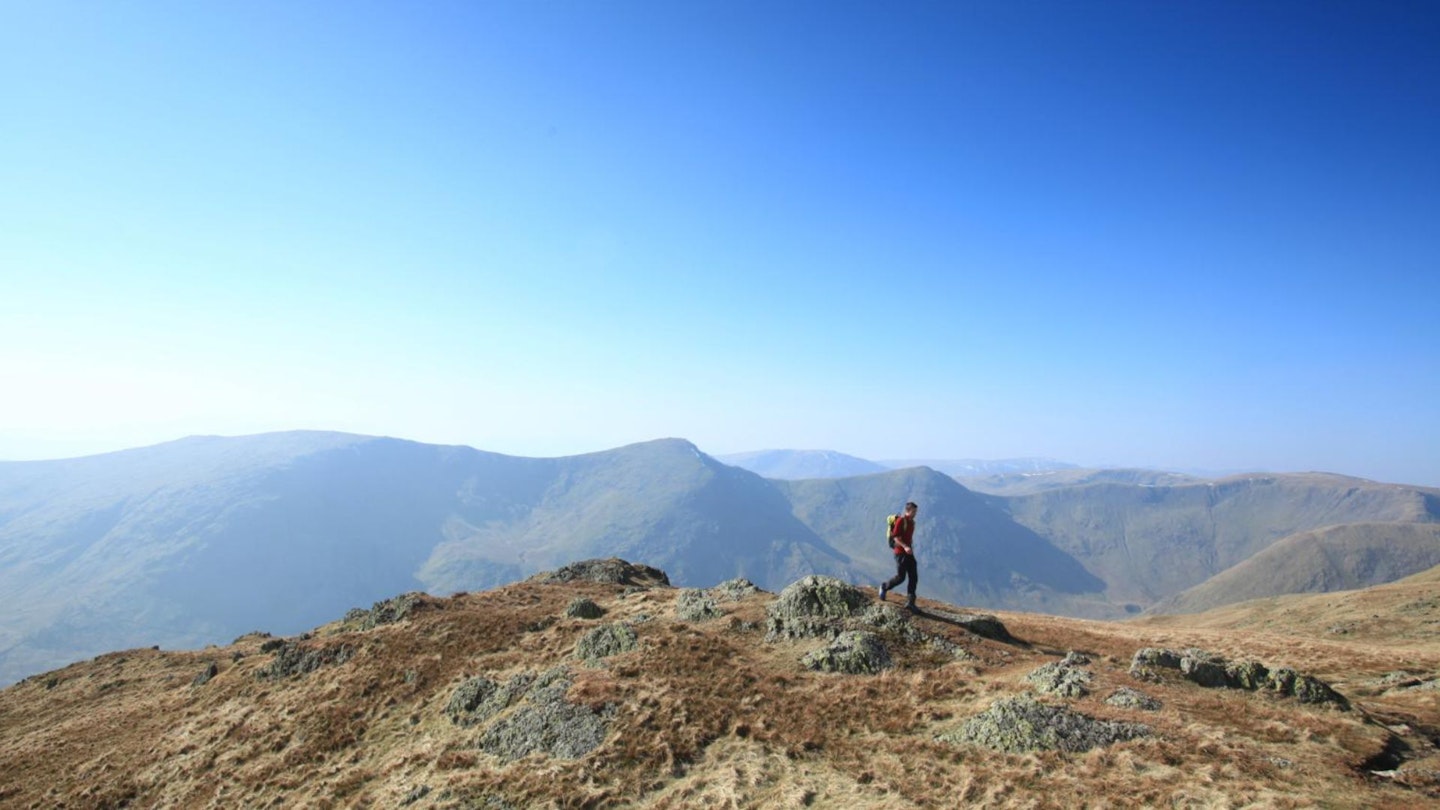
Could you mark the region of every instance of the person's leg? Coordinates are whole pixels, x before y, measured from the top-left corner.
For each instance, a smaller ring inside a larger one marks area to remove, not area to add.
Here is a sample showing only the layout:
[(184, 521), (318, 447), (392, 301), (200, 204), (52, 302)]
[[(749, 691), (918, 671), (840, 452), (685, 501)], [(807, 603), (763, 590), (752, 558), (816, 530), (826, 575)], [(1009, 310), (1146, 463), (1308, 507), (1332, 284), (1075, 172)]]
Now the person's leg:
[(897, 571), (896, 575), (884, 583), (884, 591), (890, 590), (898, 586), (906, 579), (908, 570), (905, 561), (909, 555), (899, 554), (895, 556)]
[(905, 572), (908, 576), (907, 594), (912, 602), (917, 591), (918, 579), (918, 565), (916, 559), (911, 555), (905, 555)]

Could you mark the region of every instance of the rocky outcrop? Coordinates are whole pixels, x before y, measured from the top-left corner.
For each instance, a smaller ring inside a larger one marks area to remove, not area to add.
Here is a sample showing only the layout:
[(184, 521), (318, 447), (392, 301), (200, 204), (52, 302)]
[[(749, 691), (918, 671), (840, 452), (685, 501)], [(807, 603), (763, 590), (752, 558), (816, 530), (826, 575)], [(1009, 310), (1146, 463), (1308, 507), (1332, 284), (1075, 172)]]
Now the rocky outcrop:
[(561, 759), (577, 759), (603, 743), (613, 712), (613, 706), (598, 710), (566, 701), (565, 696), (571, 684), (568, 670), (562, 666), (539, 674), (521, 673), (502, 683), (482, 676), (466, 680), (452, 695), (444, 711), (453, 723), (466, 727), (488, 723), (476, 744), (480, 749), (507, 761), (538, 753)]
[(618, 558), (588, 560), (570, 564), (552, 572), (544, 572), (531, 577), (526, 581), (542, 584), (552, 584), (585, 581), (607, 584), (616, 584), (640, 588), (661, 587), (670, 587), (668, 576), (659, 569), (640, 564), (634, 564)]
[(847, 631), (841, 633), (825, 647), (805, 655), (801, 662), (808, 668), (813, 670), (846, 674), (877, 674), (893, 665), (888, 649), (882, 639), (876, 634), (863, 631)]
[(1077, 652), (1070, 652), (1060, 661), (1046, 664), (1025, 676), (1024, 680), (1035, 688), (1037, 692), (1075, 699), (1088, 694), (1092, 677), (1090, 673), (1082, 668), (1090, 663), (1089, 658)]
[(753, 594), (760, 592), (760, 588), (746, 578), (735, 578), (721, 583), (708, 591), (713, 598), (722, 601), (739, 601)]
[(1198, 649), (1188, 649), (1182, 652), (1165, 649), (1145, 648), (1138, 651), (1132, 660), (1130, 674), (1137, 679), (1160, 681), (1165, 671), (1176, 671), (1186, 680), (1207, 688), (1224, 688), (1254, 691), (1270, 691), (1308, 704), (1329, 705), (1345, 710), (1349, 708), (1348, 700), (1318, 678), (1300, 673), (1290, 667), (1280, 667), (1272, 670), (1259, 661), (1229, 661), (1218, 655)]
[(1117, 707), (1147, 711), (1156, 711), (1163, 707), (1160, 701), (1140, 691), (1130, 687), (1121, 687), (1113, 692), (1110, 696), (1106, 698), (1105, 703)]
[(843, 621), (862, 614), (871, 603), (870, 598), (856, 587), (835, 578), (823, 576), (807, 576), (786, 587), (775, 602), (767, 610), (767, 640), (787, 638), (834, 637), (844, 630)]
[(1009, 753), (1051, 750), (1076, 753), (1150, 735), (1153, 731), (1146, 725), (1099, 720), (1065, 707), (1042, 703), (1029, 693), (998, 700), (986, 711), (971, 718), (956, 730), (939, 736), (939, 740), (950, 743), (974, 745)]
[(601, 618), (605, 613), (604, 609), (592, 600), (584, 597), (577, 597), (571, 601), (567, 607), (565, 615), (570, 618), (593, 619)]
[(678, 618), (684, 621), (698, 622), (713, 619), (723, 615), (715, 598), (705, 591), (697, 589), (682, 589), (677, 596), (675, 611)]
[[(310, 647), (298, 642), (275, 639), (280, 642), (275, 648), (275, 657), (267, 666), (257, 672), (257, 678), (264, 680), (276, 680), (304, 675), (326, 666), (342, 664), (349, 660), (355, 653), (355, 648), (348, 644), (327, 645), (318, 647)], [(271, 644), (267, 642), (262, 649)]]
[(638, 644), (638, 637), (635, 630), (630, 625), (622, 623), (614, 623), (600, 626), (590, 631), (576, 643), (575, 656), (592, 665), (605, 658), (635, 649)]
[(366, 631), (382, 625), (395, 623), (404, 619), (424, 601), (425, 594), (417, 592), (411, 592), (386, 600), (375, 602), (370, 610), (355, 608), (346, 613), (343, 620), (343, 629), (349, 631)]

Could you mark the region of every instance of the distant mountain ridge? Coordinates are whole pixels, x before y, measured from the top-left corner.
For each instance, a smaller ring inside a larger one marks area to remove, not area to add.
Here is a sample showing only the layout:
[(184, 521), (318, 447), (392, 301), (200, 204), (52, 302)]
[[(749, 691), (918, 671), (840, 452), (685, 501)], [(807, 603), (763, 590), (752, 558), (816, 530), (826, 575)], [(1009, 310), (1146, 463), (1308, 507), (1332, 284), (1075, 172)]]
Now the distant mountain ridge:
[[(664, 439), (575, 457), (523, 458), (458, 447), (335, 433), (298, 432), (234, 438), (196, 437), (147, 448), (61, 461), (0, 463), (0, 589), (16, 607), (0, 619), (0, 683), (106, 649), (143, 646), (198, 647), (257, 629), (288, 633), (392, 594), (421, 589), (437, 595), (497, 586), (579, 559), (614, 556), (653, 561), (682, 586), (708, 586), (739, 575), (770, 589), (812, 572), (870, 585), (892, 574), (893, 561), (883, 539), (883, 516), (908, 500), (920, 502), (921, 593), (959, 604), (1113, 619), (1152, 608), (1229, 571), (1248, 586), (1217, 579), (1213, 593), (1250, 596), (1298, 583), (1325, 588), (1404, 575), (1431, 558), (1433, 535), (1410, 526), (1440, 523), (1440, 492), (1332, 476), (1254, 476), (1203, 482), (1149, 472), (1064, 470), (1032, 476), (1048, 483), (983, 494), (928, 466), (803, 480), (770, 479), (714, 459), (683, 439)], [(1334, 546), (1290, 536), (1361, 523), (1371, 552), (1341, 557), (1324, 577), (1267, 576), (1268, 565), (1302, 565), (1303, 556)], [(1278, 561), (1261, 554), (1283, 540), (1294, 546)], [(1404, 538), (1405, 554), (1385, 553)]]
[(883, 472), (892, 468), (879, 463), (829, 450), (764, 450), (715, 456), (721, 462), (751, 471), (766, 478), (792, 480), (848, 477)]
[(748, 470), (767, 478), (787, 480), (800, 480), (824, 478), (840, 478), (922, 466), (961, 479), (971, 477), (1024, 474), (1076, 469), (1076, 465), (1045, 458), (1027, 458), (994, 460), (964, 459), (870, 460), (829, 450), (772, 449), (715, 456), (722, 462)]

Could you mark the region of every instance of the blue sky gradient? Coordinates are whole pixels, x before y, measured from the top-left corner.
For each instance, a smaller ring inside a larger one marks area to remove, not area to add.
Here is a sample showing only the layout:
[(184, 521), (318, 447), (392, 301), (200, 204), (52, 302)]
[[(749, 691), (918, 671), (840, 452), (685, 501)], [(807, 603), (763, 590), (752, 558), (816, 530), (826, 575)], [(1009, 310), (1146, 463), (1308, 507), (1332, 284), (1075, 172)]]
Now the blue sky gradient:
[(1050, 456), (1078, 463), (1221, 470), (1325, 470), (1440, 487), (1440, 7), (1430, 3), (666, 3), (599, 2), (371, 3), (16, 3), (0, 12), (0, 238), (0, 458), (40, 458), (116, 449), (194, 434), (317, 428), (391, 435), (523, 455), (575, 454), (663, 436), (685, 436), (713, 454), (774, 447), (830, 448), (870, 458)]

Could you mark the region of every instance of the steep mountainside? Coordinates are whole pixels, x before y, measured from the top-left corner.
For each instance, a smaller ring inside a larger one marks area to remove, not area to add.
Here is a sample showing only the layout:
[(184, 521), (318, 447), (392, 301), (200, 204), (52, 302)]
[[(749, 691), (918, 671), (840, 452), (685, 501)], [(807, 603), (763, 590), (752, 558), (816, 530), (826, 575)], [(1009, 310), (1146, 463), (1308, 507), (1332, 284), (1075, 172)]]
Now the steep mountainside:
[(1171, 486), (1099, 484), (1062, 488), (1016, 497), (992, 496), (991, 502), (1007, 511), (1014, 519), (1083, 563), (1087, 569), (1107, 583), (1110, 600), (1149, 605), (1197, 584), (1259, 553), (1286, 536), (1324, 527), (1357, 523), (1432, 523), (1440, 520), (1434, 491), (1329, 475), (1309, 474), (1235, 477), (1211, 482)]
[(810, 577), (772, 595), (735, 580), (708, 591), (669, 588), (662, 573), (614, 560), (584, 564), (496, 590), (442, 598), (406, 594), (294, 638), (249, 634), (226, 646), (184, 653), (141, 649), (107, 654), (0, 690), (0, 804), (9, 807), (369, 807), (460, 808), (923, 807), (1422, 807), (1440, 800), (1436, 674), (1440, 650), (1433, 641), (1382, 651), (1346, 640), (1306, 641), (1275, 635), (1208, 631), (1179, 624), (1098, 623), (1028, 614), (974, 615), (925, 599), (918, 617), (837, 581)]
[(1283, 539), (1242, 562), (1215, 575), (1203, 583), (1157, 603), (1150, 610), (1155, 613), (1196, 613), (1229, 604), (1277, 595), (1353, 590), (1394, 581), (1440, 564), (1440, 524), (1355, 523), (1299, 533)]

